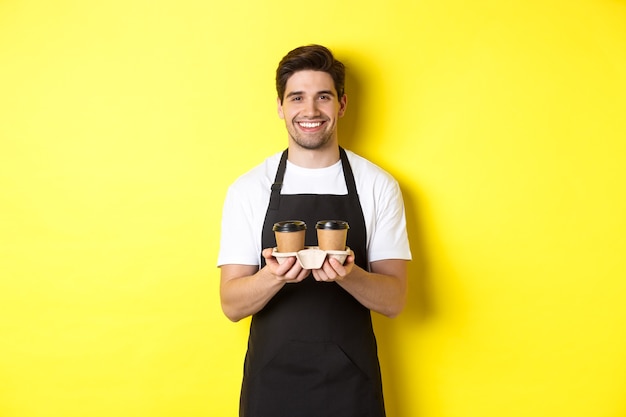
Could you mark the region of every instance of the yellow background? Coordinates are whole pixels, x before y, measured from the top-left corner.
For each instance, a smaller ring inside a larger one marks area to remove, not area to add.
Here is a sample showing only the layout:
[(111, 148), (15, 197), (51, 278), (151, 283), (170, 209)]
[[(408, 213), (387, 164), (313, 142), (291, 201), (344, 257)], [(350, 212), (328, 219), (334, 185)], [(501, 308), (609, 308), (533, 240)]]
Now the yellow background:
[(0, 17), (0, 417), (88, 417), (236, 416), (248, 322), (230, 323), (219, 307), (217, 258), (221, 207), (226, 188), (236, 177), (286, 145), (284, 127), (276, 114), (273, 78), (277, 62), (292, 47), (310, 43), (325, 43), (347, 64), (349, 107), (339, 134), (342, 144), (379, 164), (398, 178), (405, 195), (412, 251), (410, 299), (406, 311), (394, 321), (375, 316), (389, 417), (621, 417), (626, 415), (626, 63), (626, 2), (620, 0), (440, 1), (328, 1), (300, 3), (277, 1), (126, 0), (84, 1), (1, 0)]

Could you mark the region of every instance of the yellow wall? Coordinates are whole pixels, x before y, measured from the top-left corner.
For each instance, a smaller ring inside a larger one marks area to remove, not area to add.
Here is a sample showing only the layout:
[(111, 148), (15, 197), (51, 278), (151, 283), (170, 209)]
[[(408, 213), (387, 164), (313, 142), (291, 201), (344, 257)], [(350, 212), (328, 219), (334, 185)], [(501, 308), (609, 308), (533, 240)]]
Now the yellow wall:
[(142, 0), (77, 1), (3, 0), (0, 11), (0, 417), (88, 417), (235, 416), (248, 322), (232, 324), (220, 313), (216, 262), (222, 199), (235, 177), (286, 145), (284, 129), (275, 112), (273, 73), (278, 60), (292, 47), (313, 42), (329, 45), (348, 66), (349, 109), (340, 132), (343, 143), (395, 174), (405, 193), (412, 250), (410, 303), (403, 315), (393, 321), (375, 316), (390, 417), (620, 417), (626, 415), (626, 256), (626, 3), (621, 0), (533, 0), (524, 2), (443, 0), (288, 3), (280, 1), (164, 1)]

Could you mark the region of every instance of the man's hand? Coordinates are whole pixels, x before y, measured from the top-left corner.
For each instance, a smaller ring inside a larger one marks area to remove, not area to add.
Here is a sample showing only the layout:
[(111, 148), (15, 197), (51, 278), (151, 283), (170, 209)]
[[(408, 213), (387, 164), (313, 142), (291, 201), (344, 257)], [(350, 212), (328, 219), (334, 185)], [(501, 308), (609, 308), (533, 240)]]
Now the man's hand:
[(310, 270), (304, 269), (295, 257), (284, 258), (284, 262), (280, 265), (272, 254), (273, 248), (266, 248), (261, 252), (266, 261), (266, 267), (258, 269), (258, 265), (251, 265), (229, 264), (221, 266), (220, 297), (223, 311), (230, 320), (237, 321), (254, 314), (261, 310), (274, 295), (286, 284), (301, 282), (309, 275)]
[(273, 250), (272, 248), (267, 248), (262, 251), (262, 254), (265, 259), (269, 272), (275, 276), (277, 280), (286, 283), (298, 283), (305, 279), (309, 274), (310, 270), (304, 269), (295, 256), (284, 258), (284, 262), (280, 264), (272, 254)]
[(353, 270), (355, 258), (354, 254), (351, 250), (350, 253), (346, 258), (344, 263), (342, 264), (335, 258), (327, 256), (321, 268), (312, 270), (313, 277), (318, 281), (331, 282), (340, 280), (347, 276)]
[(317, 281), (328, 282), (335, 282), (353, 296), (356, 300), (369, 309), (389, 317), (395, 317), (401, 312), (406, 302), (407, 284), (406, 261), (397, 259), (380, 260), (371, 263), (369, 272), (363, 269), (354, 263), (354, 253), (350, 253), (343, 265), (334, 258), (328, 257), (320, 269), (312, 270), (312, 274)]

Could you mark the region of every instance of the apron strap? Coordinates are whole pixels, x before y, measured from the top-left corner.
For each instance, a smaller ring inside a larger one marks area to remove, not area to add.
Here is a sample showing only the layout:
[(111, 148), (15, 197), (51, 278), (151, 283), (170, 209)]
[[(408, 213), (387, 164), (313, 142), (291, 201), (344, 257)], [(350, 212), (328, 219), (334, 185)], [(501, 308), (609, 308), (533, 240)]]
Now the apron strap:
[(284, 176), (286, 168), (286, 163), (288, 155), (288, 148), (282, 154), (274, 181), (271, 187), (271, 192), (269, 206), (269, 210), (278, 210), (280, 203), (280, 193), (282, 188)]
[(339, 147), (340, 154), (340, 158), (342, 162), (342, 166), (347, 189), (349, 195), (353, 197), (357, 196), (357, 192), (356, 185), (353, 173), (345, 151), (342, 147)]

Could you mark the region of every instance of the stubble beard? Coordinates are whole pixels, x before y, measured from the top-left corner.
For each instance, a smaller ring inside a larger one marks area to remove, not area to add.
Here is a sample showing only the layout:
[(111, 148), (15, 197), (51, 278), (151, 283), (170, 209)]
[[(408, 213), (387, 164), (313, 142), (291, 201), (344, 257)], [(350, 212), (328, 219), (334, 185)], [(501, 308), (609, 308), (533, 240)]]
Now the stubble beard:
[(302, 148), (309, 150), (317, 150), (323, 148), (331, 142), (333, 138), (333, 132), (327, 131), (319, 132), (313, 135), (309, 135), (303, 134), (298, 131), (296, 127), (292, 127), (292, 129), (289, 129), (289, 135), (292, 141)]

